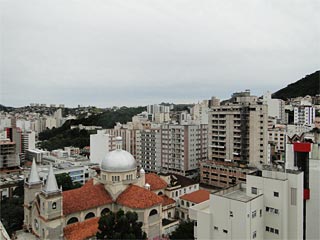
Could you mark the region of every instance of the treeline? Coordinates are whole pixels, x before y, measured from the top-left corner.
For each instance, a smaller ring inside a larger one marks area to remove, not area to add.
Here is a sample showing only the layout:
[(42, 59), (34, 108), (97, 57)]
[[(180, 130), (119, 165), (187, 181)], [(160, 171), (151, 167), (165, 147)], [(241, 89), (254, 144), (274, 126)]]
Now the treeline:
[(80, 130), (79, 128), (70, 129), (70, 126), (75, 125), (81, 124), (85, 126), (101, 126), (104, 128), (112, 128), (115, 126), (116, 122), (125, 123), (131, 120), (133, 116), (142, 112), (146, 110), (146, 107), (136, 107), (134, 108), (122, 107), (117, 110), (107, 110), (101, 114), (93, 115), (89, 116), (88, 118), (84, 118), (66, 121), (60, 128), (54, 128), (50, 130), (49, 129), (44, 131), (39, 134), (39, 140), (42, 141), (39, 146), (40, 148), (49, 150), (50, 151), (55, 149), (62, 148), (68, 146), (72, 146), (82, 148), (90, 145), (90, 134), (97, 132), (95, 131)]
[(286, 87), (274, 93), (272, 96), (274, 98), (286, 100), (289, 98), (293, 98), (301, 96), (303, 97), (307, 95), (314, 96), (318, 94), (320, 94), (320, 72), (319, 70), (309, 75), (307, 75), (303, 78), (299, 80), (294, 83), (290, 84)]

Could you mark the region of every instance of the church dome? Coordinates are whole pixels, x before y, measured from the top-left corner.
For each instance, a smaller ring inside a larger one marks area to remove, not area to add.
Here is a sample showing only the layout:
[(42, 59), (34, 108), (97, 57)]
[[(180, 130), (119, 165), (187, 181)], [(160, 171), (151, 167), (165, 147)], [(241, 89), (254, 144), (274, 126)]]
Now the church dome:
[(134, 170), (136, 170), (137, 166), (136, 162), (134, 158), (129, 152), (119, 149), (118, 149), (108, 153), (105, 158), (105, 159), (102, 160), (101, 166), (101, 170), (107, 171), (110, 172), (124, 172)]

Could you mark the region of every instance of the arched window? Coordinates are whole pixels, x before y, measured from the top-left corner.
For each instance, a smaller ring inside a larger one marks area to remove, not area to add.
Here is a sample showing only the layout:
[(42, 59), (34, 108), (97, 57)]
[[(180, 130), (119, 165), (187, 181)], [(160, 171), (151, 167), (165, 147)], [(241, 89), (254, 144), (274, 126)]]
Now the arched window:
[(182, 200), (181, 203), (181, 205), (184, 205), (184, 200)]
[(168, 218), (171, 218), (171, 212), (168, 212)]
[(151, 210), (151, 211), (149, 215), (150, 216), (156, 215), (158, 213), (156, 209), (155, 209)]
[(163, 195), (163, 192), (161, 190), (158, 194), (159, 196)]
[(52, 205), (52, 209), (56, 209), (56, 204), (57, 206), (56, 202), (53, 202)]
[(90, 213), (86, 214), (85, 219), (87, 219), (95, 217), (95, 214), (92, 212), (88, 212)]
[(108, 214), (110, 211), (110, 209), (108, 208), (104, 208), (101, 212), (101, 216)]
[(70, 218), (67, 222), (67, 225), (78, 222), (79, 220), (77, 219), (79, 218), (74, 217)]

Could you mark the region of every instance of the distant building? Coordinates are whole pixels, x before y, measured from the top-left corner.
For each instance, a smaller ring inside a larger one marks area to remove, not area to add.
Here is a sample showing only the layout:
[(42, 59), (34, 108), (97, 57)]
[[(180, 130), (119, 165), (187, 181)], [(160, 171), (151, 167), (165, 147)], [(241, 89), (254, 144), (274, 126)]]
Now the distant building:
[(315, 119), (315, 109), (313, 106), (301, 105), (302, 106), (298, 106), (294, 107), (294, 124), (303, 125), (312, 125)]
[(99, 130), (98, 129), (97, 134), (91, 134), (90, 137), (90, 161), (93, 163), (101, 164), (102, 161), (105, 156), (109, 151), (114, 149), (114, 146), (112, 146), (112, 140), (110, 135), (106, 134), (106, 130)]
[(268, 107), (268, 116), (271, 117), (275, 117), (278, 121), (280, 123), (285, 123), (285, 101), (284, 101), (280, 99), (273, 99), (270, 92), (267, 92), (267, 93), (263, 95), (263, 100), (262, 98), (263, 103), (267, 105)]

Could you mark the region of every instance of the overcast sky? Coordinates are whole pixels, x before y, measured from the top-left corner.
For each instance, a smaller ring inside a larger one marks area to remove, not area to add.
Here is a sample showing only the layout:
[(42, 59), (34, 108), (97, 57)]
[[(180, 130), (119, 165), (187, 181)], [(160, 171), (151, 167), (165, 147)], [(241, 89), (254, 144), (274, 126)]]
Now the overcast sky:
[(0, 21), (1, 43), (0, 48), (1, 94), (0, 103), (10, 106), (23, 106), (33, 102), (46, 103), (63, 103), (68, 106), (85, 105), (95, 105), (101, 107), (143, 105), (162, 102), (191, 103), (214, 96), (224, 99), (229, 97), (233, 92), (248, 89), (255, 95), (260, 95), (269, 90), (273, 92), (319, 69), (320, 57), (320, 0), (314, 0), (201, 0), (142, 0), (138, 1), (130, 0), (0, 0), (1, 22)]

